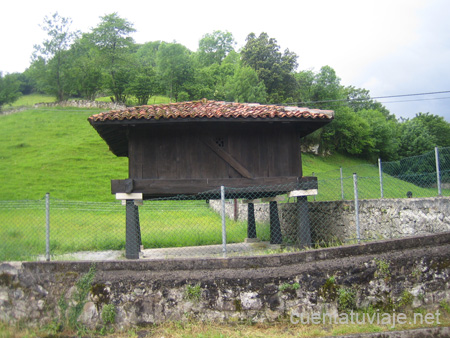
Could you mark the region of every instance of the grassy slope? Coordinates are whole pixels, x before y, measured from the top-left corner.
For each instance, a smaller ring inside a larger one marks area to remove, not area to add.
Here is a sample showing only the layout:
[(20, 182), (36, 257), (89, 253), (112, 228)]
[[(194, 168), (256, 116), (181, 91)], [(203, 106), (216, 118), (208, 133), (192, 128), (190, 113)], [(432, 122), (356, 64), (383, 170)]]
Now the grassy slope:
[(127, 158), (118, 158), (111, 153), (105, 143), (87, 121), (89, 116), (100, 111), (90, 110), (63, 109), (29, 110), (10, 115), (0, 116), (0, 175), (2, 188), (0, 192), (0, 200), (11, 199), (35, 199), (42, 198), (48, 191), (56, 198), (74, 200), (113, 200), (110, 191), (110, 180), (114, 178), (118, 179), (127, 178)]
[[(123, 179), (127, 177), (127, 158), (118, 158), (111, 153), (105, 143), (87, 121), (89, 116), (100, 111), (95, 110), (68, 108), (47, 108), (45, 109), (33, 109), (10, 115), (0, 116), (0, 173), (2, 188), (0, 192), (0, 200), (11, 199), (40, 199), (49, 191), (54, 198), (72, 200), (110, 201), (114, 198), (110, 193), (110, 179)], [(352, 159), (341, 155), (336, 155), (324, 158), (311, 155), (303, 155), (304, 175), (309, 175), (313, 172), (335, 170), (341, 165), (345, 166), (366, 164), (364, 161)]]
[[(0, 182), (2, 186), (0, 190), (0, 200), (35, 199), (41, 198), (49, 191), (53, 198), (71, 200), (112, 201), (113, 197), (110, 193), (110, 179), (123, 179), (127, 177), (127, 158), (116, 158), (109, 150), (105, 143), (87, 121), (88, 116), (100, 112), (96, 110), (67, 108), (42, 108), (29, 110), (0, 117)], [(340, 199), (339, 167), (344, 167), (344, 187), (346, 198), (353, 198), (353, 183), (351, 177), (353, 172), (357, 172), (361, 179), (360, 184), (361, 198), (379, 198), (378, 168), (362, 160), (338, 154), (326, 157), (320, 157), (308, 154), (303, 154), (303, 174), (308, 177), (314, 172), (320, 182), (318, 199)], [(435, 196), (435, 192), (429, 189), (425, 189), (385, 176), (385, 197), (404, 197), (406, 191), (413, 191), (413, 196)], [(26, 96), (21, 99), (31, 104), (45, 100), (44, 96)], [(164, 102), (165, 98), (156, 96), (155, 102)]]

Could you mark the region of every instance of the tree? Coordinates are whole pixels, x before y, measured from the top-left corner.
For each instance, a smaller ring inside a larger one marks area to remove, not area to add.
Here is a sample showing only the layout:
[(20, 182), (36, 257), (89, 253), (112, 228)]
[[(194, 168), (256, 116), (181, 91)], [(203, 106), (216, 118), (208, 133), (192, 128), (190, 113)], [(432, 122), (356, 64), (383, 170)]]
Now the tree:
[(399, 126), (400, 144), (399, 153), (400, 157), (407, 157), (419, 155), (432, 150), (436, 145), (436, 140), (433, 135), (430, 134), (428, 130), (420, 119), (414, 119), (403, 121)]
[(156, 68), (157, 66), (157, 55), (159, 48), (162, 43), (161, 41), (155, 41), (151, 42), (148, 42), (142, 45), (139, 45), (137, 50), (136, 53), (136, 58), (140, 64), (146, 67), (149, 66)]
[(144, 105), (148, 104), (149, 98), (159, 91), (159, 81), (155, 70), (152, 66), (137, 65), (134, 73), (133, 78), (129, 86), (128, 92), (132, 95), (135, 96), (138, 101), (137, 105)]
[(412, 119), (419, 121), (421, 125), (425, 127), (430, 135), (434, 138), (436, 142), (436, 146), (445, 147), (450, 147), (450, 123), (444, 120), (442, 116), (435, 115), (428, 113), (419, 113)]
[(21, 95), (19, 90), (20, 86), (20, 82), (18, 81), (16, 77), (10, 74), (4, 76), (0, 71), (0, 112), (3, 105), (7, 104), (12, 103), (18, 99)]
[(101, 65), (107, 75), (105, 83), (106, 87), (113, 93), (113, 101), (123, 103), (126, 101), (126, 89), (129, 79), (131, 50), (134, 45), (134, 41), (129, 35), (135, 31), (132, 24), (125, 19), (119, 17), (117, 13), (113, 13), (102, 17), (99, 25), (93, 29), (89, 37), (94, 45), (98, 48), (100, 55)]
[(201, 66), (209, 66), (213, 64), (220, 64), (223, 60), (230, 52), (234, 51), (234, 46), (236, 43), (233, 37), (232, 33), (217, 30), (210, 34), (205, 34), (199, 42), (198, 55)]
[(184, 86), (192, 76), (193, 72), (190, 56), (190, 51), (183, 45), (176, 43), (162, 43), (159, 47), (157, 57), (158, 70), (166, 90), (171, 100), (173, 98), (178, 101), (178, 94), (185, 89)]
[(103, 74), (101, 68), (99, 67), (100, 61), (100, 57), (98, 49), (94, 47), (94, 46), (85, 34), (83, 37), (75, 42), (70, 50), (72, 63), (71, 71), (72, 73), (74, 84), (74, 90), (78, 96), (90, 100), (95, 100), (97, 93), (101, 90), (103, 83)]
[(373, 109), (366, 109), (356, 112), (356, 114), (363, 118), (369, 125), (370, 129), (369, 134), (372, 141), (369, 146), (364, 152), (364, 157), (373, 160), (380, 158), (384, 160), (394, 160), (398, 158), (399, 142), (397, 131), (397, 124), (396, 120), (388, 119), (383, 112)]
[(345, 93), (343, 92), (343, 88), (340, 83), (341, 79), (337, 75), (333, 68), (329, 66), (323, 66), (320, 70), (320, 72), (316, 74), (313, 84), (312, 89), (312, 94), (311, 101), (316, 102), (312, 105), (316, 108), (323, 109), (331, 109), (336, 110), (341, 107), (346, 105), (346, 103), (341, 101), (341, 100), (345, 99)]
[(21, 73), (13, 73), (9, 74), (13, 79), (19, 82), (19, 90), (23, 95), (27, 95), (32, 93), (35, 89), (35, 85), (33, 81), (30, 77), (26, 70), (25, 72)]
[(41, 27), (47, 33), (48, 37), (41, 45), (35, 45), (34, 50), (33, 59), (35, 64), (33, 74), (38, 84), (45, 92), (55, 95), (58, 101), (64, 100), (70, 91), (71, 84), (69, 79), (70, 75), (70, 63), (67, 51), (76, 37), (78, 36), (78, 32), (71, 31), (70, 26), (73, 21), (69, 18), (62, 17), (56, 12), (51, 17), (45, 16), (44, 23)]
[(329, 143), (336, 151), (353, 155), (364, 155), (366, 151), (374, 148), (374, 141), (371, 135), (371, 131), (369, 123), (365, 119), (354, 112), (348, 107), (342, 107), (335, 111), (335, 121), (323, 128), (323, 141), (325, 144)]
[(297, 55), (287, 49), (282, 53), (278, 50), (280, 49), (275, 39), (269, 37), (267, 33), (261, 33), (259, 37), (252, 33), (247, 36), (246, 44), (243, 48), (241, 54), (242, 60), (245, 65), (249, 66), (255, 70), (259, 78), (264, 82), (268, 96), (268, 101), (272, 103), (281, 103), (293, 98), (296, 88), (296, 83), (294, 75), (294, 71), (297, 67)]
[(257, 73), (251, 68), (247, 66), (242, 66), (237, 69), (233, 77), (230, 77), (225, 86), (226, 96), (227, 101), (243, 102), (260, 103), (266, 103), (267, 95), (264, 83), (259, 79)]
[(387, 119), (392, 120), (396, 120), (395, 115), (390, 114), (390, 111), (380, 103), (373, 100), (370, 96), (370, 91), (366, 89), (361, 88), (357, 88), (353, 86), (349, 86), (342, 89), (346, 97), (348, 106), (352, 108), (356, 112), (363, 110), (376, 110), (381, 112)]

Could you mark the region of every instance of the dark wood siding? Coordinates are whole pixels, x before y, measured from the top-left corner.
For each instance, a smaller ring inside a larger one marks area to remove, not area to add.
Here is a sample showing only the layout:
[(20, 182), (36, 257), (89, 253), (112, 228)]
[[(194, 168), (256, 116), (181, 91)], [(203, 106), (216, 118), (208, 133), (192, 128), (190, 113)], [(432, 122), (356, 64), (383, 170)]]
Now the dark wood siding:
[(179, 125), (152, 126), (152, 128), (129, 128), (129, 168), (130, 178), (142, 179), (171, 179), (240, 178), (245, 177), (248, 173), (254, 178), (293, 176), (301, 177), (300, 136), (293, 125), (281, 123), (262, 124), (258, 123), (246, 123), (238, 124), (216, 123), (199, 126), (183, 124)]

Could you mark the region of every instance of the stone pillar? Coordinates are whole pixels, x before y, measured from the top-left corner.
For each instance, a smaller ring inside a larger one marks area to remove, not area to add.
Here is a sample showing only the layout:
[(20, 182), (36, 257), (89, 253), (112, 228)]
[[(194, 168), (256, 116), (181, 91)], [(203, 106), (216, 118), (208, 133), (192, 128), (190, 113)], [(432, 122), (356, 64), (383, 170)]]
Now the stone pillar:
[(298, 242), (301, 247), (311, 247), (311, 231), (310, 226), (309, 209), (308, 205), (307, 196), (298, 196), (297, 199), (297, 203), (296, 208), (299, 222), (298, 227)]
[(279, 219), (277, 202), (275, 201), (270, 201), (269, 207), (270, 209), (270, 244), (281, 244), (282, 242), (282, 236), (280, 223)]
[(247, 238), (257, 238), (256, 230), (256, 226), (254, 208), (254, 203), (250, 202), (248, 204), (248, 221), (247, 234)]
[(126, 259), (139, 259), (139, 255), (141, 242), (140, 226), (139, 221), (139, 211), (133, 200), (126, 200)]

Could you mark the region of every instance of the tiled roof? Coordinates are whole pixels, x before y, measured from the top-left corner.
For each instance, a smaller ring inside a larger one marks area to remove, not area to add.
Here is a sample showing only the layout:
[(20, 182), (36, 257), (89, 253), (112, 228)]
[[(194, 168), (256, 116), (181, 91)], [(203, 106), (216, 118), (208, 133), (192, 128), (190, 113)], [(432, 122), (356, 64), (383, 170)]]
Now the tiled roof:
[(316, 119), (329, 120), (333, 119), (333, 111), (329, 110), (323, 110), (295, 107), (290, 107), (271, 105), (266, 105), (242, 103), (232, 103), (220, 101), (209, 101), (205, 99), (200, 101), (174, 103), (133, 107), (122, 110), (114, 110), (94, 115), (88, 119), (92, 122), (132, 120), (130, 119), (145, 120), (172, 119), (201, 118), (265, 118), (269, 119), (276, 118), (287, 118)]

